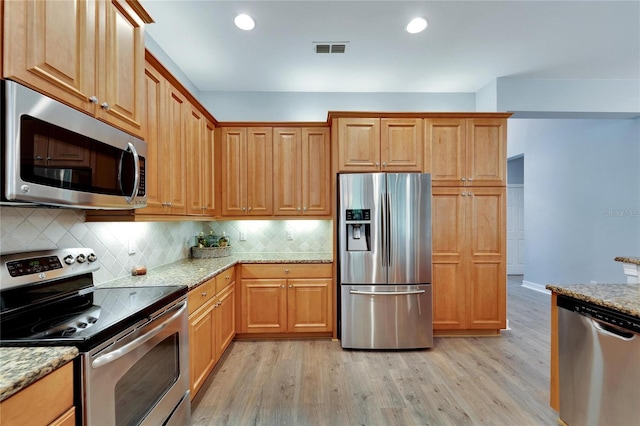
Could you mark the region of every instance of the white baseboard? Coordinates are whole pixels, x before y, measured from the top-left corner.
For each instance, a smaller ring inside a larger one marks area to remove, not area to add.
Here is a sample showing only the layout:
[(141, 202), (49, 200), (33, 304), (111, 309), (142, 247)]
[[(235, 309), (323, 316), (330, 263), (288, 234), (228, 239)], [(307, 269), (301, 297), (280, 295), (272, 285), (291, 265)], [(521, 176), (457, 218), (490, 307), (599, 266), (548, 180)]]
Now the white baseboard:
[(528, 289), (536, 291), (542, 293), (547, 294), (551, 294), (551, 291), (547, 290), (544, 285), (539, 284), (534, 282), (523, 280), (522, 282), (522, 286)]

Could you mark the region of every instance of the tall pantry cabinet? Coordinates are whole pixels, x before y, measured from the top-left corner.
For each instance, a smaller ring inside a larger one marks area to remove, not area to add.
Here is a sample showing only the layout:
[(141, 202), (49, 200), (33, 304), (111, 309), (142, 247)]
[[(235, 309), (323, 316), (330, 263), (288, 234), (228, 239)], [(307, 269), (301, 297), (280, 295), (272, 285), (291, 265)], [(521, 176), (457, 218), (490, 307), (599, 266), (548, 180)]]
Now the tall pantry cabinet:
[(496, 334), (506, 326), (506, 123), (507, 113), (502, 117), (493, 117), (445, 118), (425, 118), (425, 138), (432, 151), (432, 185), (433, 189), (432, 222), (433, 234), (432, 238), (434, 330), (449, 334), (471, 330), (479, 334)]

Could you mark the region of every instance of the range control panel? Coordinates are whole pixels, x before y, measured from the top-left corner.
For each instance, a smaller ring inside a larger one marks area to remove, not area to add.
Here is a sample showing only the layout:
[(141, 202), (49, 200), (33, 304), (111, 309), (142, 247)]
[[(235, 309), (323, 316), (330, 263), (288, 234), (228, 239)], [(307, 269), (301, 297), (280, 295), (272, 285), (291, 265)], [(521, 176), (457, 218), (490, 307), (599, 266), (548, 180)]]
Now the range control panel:
[(97, 257), (93, 250), (88, 248), (70, 248), (9, 254), (0, 256), (0, 291), (23, 285), (33, 284), (50, 280), (69, 277), (96, 271), (100, 268)]
[(7, 269), (12, 277), (16, 277), (46, 271), (58, 269), (62, 269), (62, 264), (57, 256), (49, 256), (45, 257), (33, 258), (7, 262), (6, 265)]

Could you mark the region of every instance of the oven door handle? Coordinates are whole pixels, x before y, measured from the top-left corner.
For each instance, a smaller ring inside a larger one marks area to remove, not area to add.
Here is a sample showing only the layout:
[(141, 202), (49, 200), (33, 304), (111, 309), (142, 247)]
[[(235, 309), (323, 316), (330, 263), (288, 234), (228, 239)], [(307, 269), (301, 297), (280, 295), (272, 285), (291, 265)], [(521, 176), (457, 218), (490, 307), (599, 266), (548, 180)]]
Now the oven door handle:
[[(168, 324), (183, 314), (186, 308), (186, 303), (184, 302), (179, 305), (176, 305), (176, 307), (180, 307), (178, 311), (169, 318), (155, 328), (121, 347), (117, 349), (97, 357), (91, 364), (93, 368), (98, 368), (116, 360), (144, 344), (166, 328)], [(175, 307), (172, 310), (176, 309)]]

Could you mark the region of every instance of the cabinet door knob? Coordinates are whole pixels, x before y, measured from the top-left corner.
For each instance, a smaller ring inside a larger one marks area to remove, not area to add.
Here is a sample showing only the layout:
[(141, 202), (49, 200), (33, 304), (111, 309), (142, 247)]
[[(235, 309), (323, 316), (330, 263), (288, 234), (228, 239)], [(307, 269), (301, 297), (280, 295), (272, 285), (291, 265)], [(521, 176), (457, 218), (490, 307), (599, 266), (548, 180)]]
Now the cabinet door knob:
[(300, 211), (302, 209), (299, 207), (297, 207), (297, 211)]
[(108, 111), (110, 107), (110, 106), (107, 102), (103, 102), (101, 105), (101, 108), (106, 111)]
[(470, 176), (467, 180), (469, 181), (473, 181), (474, 179), (471, 177)]
[(307, 211), (307, 207), (303, 207), (303, 211)]
[(468, 196), (467, 195), (467, 193), (464, 192), (460, 194), (463, 196), (464, 197)]
[(41, 156), (37, 155), (33, 158), (36, 160), (41, 160), (44, 158)]
[(243, 207), (240, 209), (244, 212), (246, 209), (247, 208)]
[(285, 285), (283, 284), (282, 283), (281, 288), (285, 288)]
[(385, 163), (384, 161), (382, 164), (382, 167), (386, 167), (387, 165), (386, 161)]
[(248, 211), (251, 211), (252, 209), (252, 207), (248, 207)]
[(375, 162), (375, 167), (379, 167), (379, 162)]
[(288, 274), (289, 273), (289, 269), (285, 269), (284, 272)]
[(463, 181), (466, 181), (466, 178), (463, 177), (462, 176), (461, 181), (465, 182)]
[(98, 99), (95, 95), (93, 96), (92, 96), (88, 98), (89, 102), (93, 104), (97, 104), (98, 103)]
[(290, 283), (289, 288), (293, 288), (293, 285), (291, 284)]
[(168, 202), (167, 205), (168, 207), (172, 207), (172, 202)]
[(468, 196), (474, 196), (474, 194), (470, 192), (469, 191)]

